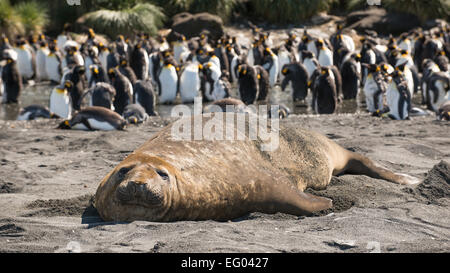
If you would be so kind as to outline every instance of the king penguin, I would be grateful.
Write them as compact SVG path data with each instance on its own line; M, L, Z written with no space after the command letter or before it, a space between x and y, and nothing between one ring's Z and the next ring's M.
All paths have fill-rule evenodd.
M384 109L383 101L383 98L387 88L386 82L384 80L384 76L379 65L373 64L363 64L367 71L367 75L365 85L364 83L363 91L365 95L366 106L368 111L373 114Z
M243 64L238 66L238 72L237 70L238 80L239 92L241 100L247 105L254 104L258 97L258 82L256 69L252 66L248 64Z
M56 114L51 113L49 109L46 107L39 105L29 105L21 110L17 119L18 120L34 120L40 118L48 119L53 118L57 118Z
M46 59L50 52L48 48L47 43L44 41L40 41L39 44L39 48L36 53L36 76L37 80L41 81L45 81L50 79L46 71Z
M202 67L202 75L203 75L201 84L202 86L203 101L214 101L215 99L212 94L214 90L215 84L220 78L222 74L220 69L215 63L211 62L206 62Z
M35 53L31 46L27 43L25 39L21 38L17 43L17 48L16 46L15 50L17 53L17 62L18 68L22 77L24 80L28 80L32 79L35 73L36 66L35 59Z
M180 95L182 103L190 103L194 101L194 98L200 95L200 89L201 85L199 73L199 69L204 67L202 65L193 62L189 62L185 64L180 74L180 80L179 87Z
M103 82L98 82L100 83L97 83L92 87L87 90L83 95L83 97L88 96L89 94L90 97L88 105L91 106L99 106L104 107L110 109L114 111L115 110L114 105L114 99L116 95L116 93L115 89L111 84Z
M176 98L177 93L178 81L178 75L175 67L167 58L164 62L162 67L158 74L159 84L158 82L159 88L158 94L159 96L159 103L166 104L170 104L174 102Z
M3 93L2 103L17 103L23 87L22 82L22 78L18 68L17 61L17 53L12 49L5 49L3 52L3 59L6 60L6 65L1 69L2 73L1 75L3 86L4 95Z
M316 42L316 46L318 51L318 61L321 66L329 66L333 65L333 53L330 49L326 47L323 40L322 39L318 39Z
M277 82L278 78L279 70L278 56L272 52L272 50L268 47L264 49L263 57L263 66L269 74L269 77L270 87L274 87Z
M88 130L100 130L104 131L117 130L123 130L126 124L126 122L120 115L109 109L103 107L93 106L91 107L87 107L75 113L71 119L67 119L61 123L58 127L58 129L65 129Z
M333 73L328 67L321 67L320 70L320 74L315 81L313 91L312 107L314 111L318 114L333 114L337 106L337 95L336 86Z
M284 77L283 82L282 80L281 87L283 92L291 81L293 90L292 97L294 102L303 100L307 97L308 91L308 82L309 76L307 71L304 65L298 62L293 62L295 63L286 64L283 66L281 71Z
M341 70L342 79L342 83L343 99L355 99L358 93L360 85L360 80L361 76L358 68L359 63L357 60L359 55L351 55L351 57L346 60L342 65Z
M49 110L53 113L62 118L70 119L72 114L73 109L72 104L72 99L70 95L71 90L73 87L73 83L70 81L66 81L63 86L58 86L53 89L51 93L50 98Z
M116 112L121 115L127 105L133 103L133 88L131 83L127 77L122 74L118 68L112 68L108 71L108 75L116 92L114 99L114 107Z
M440 105L446 101L446 96L450 91L450 77L444 72L436 72L431 75L428 80L427 87L427 105L428 109L433 111L437 113Z
M62 57L60 52L55 42L49 44L49 53L46 57L45 62L45 70L47 75L52 82L56 83L60 83L62 76Z
M147 80L149 73L149 56L147 52L142 46L142 41L138 41L132 50L130 58L130 65L134 72L138 80Z
M389 109L389 117L396 120L403 120L409 118L409 112L411 109L411 99L406 82L402 78L398 77L402 72L396 71L388 78L388 84L386 94L386 102Z
M156 97L151 82L147 80L138 80L133 86L134 94L134 98L135 104L137 104L143 107L144 108L146 113L150 116L156 116L157 112L155 111Z
M139 104L129 104L131 105L127 105L122 116L126 120L128 124L136 124L145 122L148 118L148 115L143 107Z
M317 59L316 59L314 54L310 51L303 51L302 53L303 63L307 71L310 79L316 69L320 66Z

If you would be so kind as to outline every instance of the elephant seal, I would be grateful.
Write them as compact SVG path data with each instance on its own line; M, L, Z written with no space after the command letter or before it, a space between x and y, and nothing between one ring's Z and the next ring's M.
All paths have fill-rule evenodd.
M195 124L196 117L205 124L219 117L224 127L235 125L241 117L245 121L245 125L249 126L249 114L228 113L232 118L221 112L182 118L167 126L138 148L106 175L96 191L94 204L102 219L106 221L132 221L137 220L158 221L199 220L213 219L222 221L237 218L251 212L261 212L271 214L278 212L296 215L305 215L332 207L331 199L319 197L303 192L306 188L325 189L330 182L331 176L344 173L361 174L401 184L411 184L418 183L417 179L407 175L396 174L378 165L362 155L348 151L319 133L297 128L288 128L280 125L278 149L268 152L260 149L263 142L260 136L253 140L246 131L234 126L235 140L179 140L173 137L173 129L182 120Z

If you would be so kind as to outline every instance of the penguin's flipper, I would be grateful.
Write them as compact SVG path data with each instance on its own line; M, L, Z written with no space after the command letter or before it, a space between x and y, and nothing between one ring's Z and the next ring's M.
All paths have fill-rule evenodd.
M96 129L94 129L92 128L88 120L89 119L83 118L82 118L80 122L81 123L88 128L88 130L92 131Z

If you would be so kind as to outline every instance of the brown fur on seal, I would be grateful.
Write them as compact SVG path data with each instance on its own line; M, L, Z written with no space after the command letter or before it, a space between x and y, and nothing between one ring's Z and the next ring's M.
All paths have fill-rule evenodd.
M314 196L303 192L306 188L323 189L329 184L332 175L344 173L364 174L402 184L417 182L411 177L405 175L397 174L378 166L366 157L346 150L321 134L297 128L286 128L280 127L279 148L272 152L261 151L262 139L250 140L247 133L242 140L230 140L212 141L208 140L182 141L173 139L172 130L176 122L163 129L126 158L103 179L98 188L95 197L95 206L104 220L125 221L143 220L154 221L203 220L207 219L224 220L236 218L255 211L270 213L280 212L297 215L305 215L331 207L332 203L330 199ZM244 114L226 113L233 116L234 120L225 117L225 113L214 113L212 118L206 115L196 117L202 119L204 126L217 117L235 125L236 119L250 116ZM243 134L234 127L235 138ZM193 118L188 117L186 122L191 122L192 129Z

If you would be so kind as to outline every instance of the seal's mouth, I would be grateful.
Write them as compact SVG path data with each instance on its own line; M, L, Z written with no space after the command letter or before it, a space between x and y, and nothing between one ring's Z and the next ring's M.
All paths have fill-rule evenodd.
M121 205L138 205L148 207L153 207L161 205L164 203L164 190L167 185L170 184L171 180L176 178L171 177L166 169L155 167L150 164L137 164L139 165L128 166L124 166L118 169L115 174L115 178L118 183L115 192L115 200Z
M125 205L138 205L147 207L151 207L159 205L163 202L163 196L161 188L156 186L153 186L148 183L140 183L133 181L128 181L119 185L116 190L116 197L120 204Z

